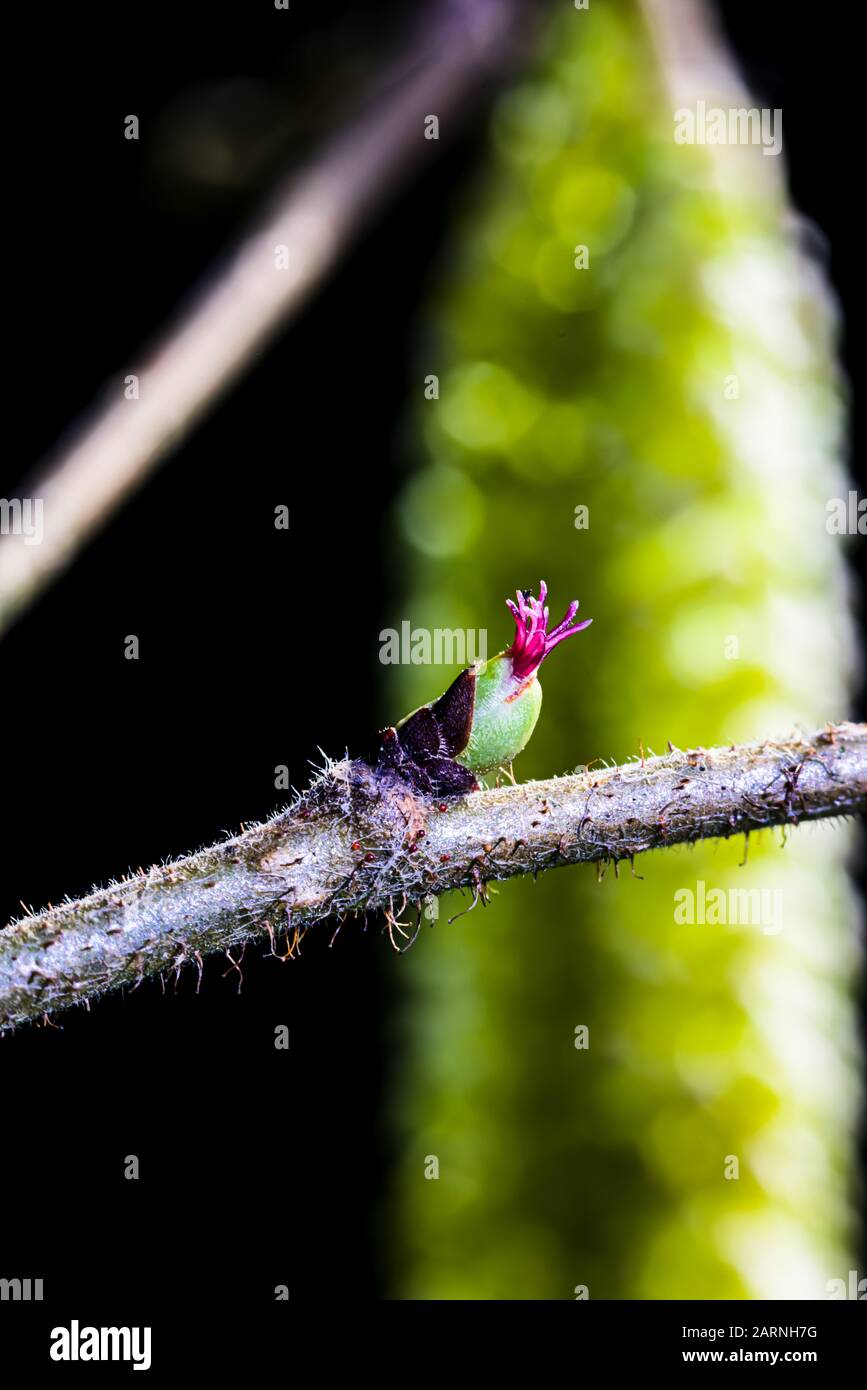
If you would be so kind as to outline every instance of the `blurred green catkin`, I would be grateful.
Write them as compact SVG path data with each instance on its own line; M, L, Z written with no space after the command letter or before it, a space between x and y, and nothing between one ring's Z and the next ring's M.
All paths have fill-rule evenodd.
M677 145L648 40L632 3L558 10L530 75L499 102L483 184L472 189L431 307L418 367L417 447L396 511L403 542L393 619L431 628L488 628L490 653L512 638L505 597L546 578L554 621L573 597L594 625L542 668L544 704L537 732L514 769L521 780L636 753L770 736L845 715L854 653L840 540L825 531L825 501L847 489L840 459L843 417L834 361L835 319L824 288L784 232L786 208L778 192L719 193L706 148ZM752 838L745 867L743 840L648 855L631 873L572 868L502 885L489 906L447 923L470 899L443 900L437 925L391 965L404 1004L393 1048L392 1293L423 1298L573 1298L580 1285L594 1298L826 1297L826 1282L853 1267L852 1184L857 1052L851 988L857 961L855 902L845 872L849 831L829 826ZM678 924L674 893L702 882L711 888L779 890L780 913L752 925ZM439 694L454 670L386 666L385 718ZM422 399L424 377L439 375L439 399ZM589 248L589 268L575 268L579 245ZM589 1048L575 1046L579 1026L589 1028Z

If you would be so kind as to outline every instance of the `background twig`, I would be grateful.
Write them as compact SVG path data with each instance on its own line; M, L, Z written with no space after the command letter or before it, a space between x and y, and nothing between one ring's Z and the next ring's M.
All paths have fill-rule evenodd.
M386 782L359 761L333 764L290 809L229 841L26 919L0 931L0 1027L9 1027L162 971L177 971L219 947L227 951L255 935L268 934L275 954L291 955L306 928L328 918L384 910L391 928L412 933L415 921L399 922L406 906L456 887L473 887L473 904L484 899L486 882L572 863L629 859L653 848L867 810L867 725L845 723L781 742L682 752L560 778L476 793L451 803L422 800L401 782Z
M276 195L270 208L219 266L214 267L168 327L138 362L128 363L62 450L19 488L22 497L42 500L43 534L38 544L16 533L0 537L0 634L30 604L240 376L254 357L300 308L345 252L356 234L423 160L447 141L464 109L475 102L491 77L502 74L517 50L516 25L527 13L518 0L448 0L435 8L393 70L379 81L379 97ZM435 114L440 122L440 141L425 139L425 118ZM139 377L139 397L127 400L123 385L128 375ZM275 252L286 247L286 266L277 264Z

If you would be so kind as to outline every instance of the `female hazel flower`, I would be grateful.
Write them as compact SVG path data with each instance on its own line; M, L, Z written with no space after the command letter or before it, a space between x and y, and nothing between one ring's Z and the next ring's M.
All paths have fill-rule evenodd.
M560 624L548 631L547 585L541 581L538 600L528 591L518 591L515 602L506 600L515 618L516 630L512 645L490 659L466 668L439 699L412 712L393 727L383 731L371 762L382 771L391 770L419 790L434 795L460 795L479 788L477 776L510 764L529 742L539 716L543 694L536 674L543 661L560 642L591 625L592 619L574 623L579 604L573 600Z

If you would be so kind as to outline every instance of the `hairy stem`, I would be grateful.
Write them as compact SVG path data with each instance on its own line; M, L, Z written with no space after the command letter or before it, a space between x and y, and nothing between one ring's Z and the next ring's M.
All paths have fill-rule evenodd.
M725 748L689 750L572 775L474 793L460 800L434 801L354 760L332 764L290 809L226 842L25 919L0 931L0 1028L8 1028L160 972L174 971L218 948L227 951L253 937L268 934L276 954L291 954L303 931L325 919L382 911L394 922L406 906L457 887L472 887L476 902L489 881L585 861L619 861L656 848L867 810L867 725L845 723L784 741Z

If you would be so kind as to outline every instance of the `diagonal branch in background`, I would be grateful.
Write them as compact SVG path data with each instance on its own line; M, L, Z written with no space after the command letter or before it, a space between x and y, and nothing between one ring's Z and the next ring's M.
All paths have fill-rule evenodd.
M44 590L238 378L334 268L358 233L439 144L425 138L425 117L437 115L443 144L493 80L503 76L520 53L530 10L525 0L444 0L425 14L421 29L393 70L377 84L379 95L365 111L274 198L272 206L226 259L213 269L141 361L128 365L59 453L20 488L22 497L42 502L42 538L36 545L31 535L8 534L0 537L0 634ZM123 381L128 374L140 378L140 398L126 400ZM277 247L287 247L286 269L274 263Z
M401 908L454 888L471 887L476 903L488 882L568 864L628 859L651 849L867 811L867 725L844 723L780 742L688 751L564 777L474 793L458 801L434 801L354 760L332 764L290 809L224 843L23 920L0 931L0 1027L10 1027L155 974L201 963L204 953L229 948L268 932L272 949L284 933L288 955L306 929L322 921L383 910L393 924Z

